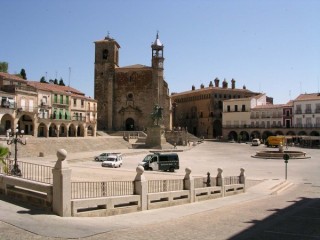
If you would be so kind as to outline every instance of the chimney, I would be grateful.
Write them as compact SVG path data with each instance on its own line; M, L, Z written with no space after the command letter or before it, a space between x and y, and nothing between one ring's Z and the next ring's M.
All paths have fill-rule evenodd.
M244 91L246 88L246 86L244 84L243 87Z
M228 84L226 80L225 78L222 84L223 89L224 88L228 88Z
M209 86L209 87L213 87L213 85L212 81L210 81Z
M192 87L192 91L195 90L195 86L193 84Z
M217 77L214 81L215 83L215 87L219 87L219 81L220 81Z
M237 82L233 79L231 80L232 88L233 89L235 89L235 82Z
M202 90L204 88L204 84L201 84L200 87Z

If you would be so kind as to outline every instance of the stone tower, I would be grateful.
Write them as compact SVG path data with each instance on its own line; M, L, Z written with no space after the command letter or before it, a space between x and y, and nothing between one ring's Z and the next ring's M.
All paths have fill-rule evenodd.
M163 91L162 93L163 83L163 62L164 64L163 49L164 47L159 38L159 34L157 32L156 39L154 42L151 46L152 50L152 62L153 76L154 92L155 90L154 96L156 96L154 99L154 104L156 104L161 105L163 97Z
M105 39L95 42L94 84L94 97L97 101L97 113L98 111L97 120L97 126L99 130L103 130L112 129L113 123L113 108L107 106L113 106L114 85L115 77L115 71L118 66L119 68L119 51L120 45L113 39L108 36Z

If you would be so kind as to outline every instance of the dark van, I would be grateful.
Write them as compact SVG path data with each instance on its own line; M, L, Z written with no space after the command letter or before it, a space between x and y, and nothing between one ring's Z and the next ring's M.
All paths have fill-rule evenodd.
M175 169L179 169L179 157L177 153L154 153L146 156L142 162L139 165L144 167L145 170L158 170L174 172Z

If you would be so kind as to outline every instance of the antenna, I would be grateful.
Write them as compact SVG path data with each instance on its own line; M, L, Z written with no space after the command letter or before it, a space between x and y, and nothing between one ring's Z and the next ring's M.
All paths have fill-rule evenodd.
M291 90L289 90L289 100L291 100Z
M45 72L45 77L46 75L45 79L47 82L47 72Z
M69 67L69 74L68 85L70 88L70 84L71 74L71 67Z
M302 94L302 84L300 80L300 94Z

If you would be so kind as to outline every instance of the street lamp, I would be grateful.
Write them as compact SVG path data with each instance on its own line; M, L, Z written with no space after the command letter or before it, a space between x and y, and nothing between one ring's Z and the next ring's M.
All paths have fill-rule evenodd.
M20 171L19 166L17 162L17 153L18 149L17 147L18 143L23 144L21 145L26 145L26 138L24 141L22 140L24 132L24 130L20 130L20 132L19 133L18 124L17 127L15 130L15 132L11 132L11 129L8 129L7 132L7 145L15 144L14 161L14 165L12 171L11 169L11 174L14 175L18 176L22 176L21 169Z

